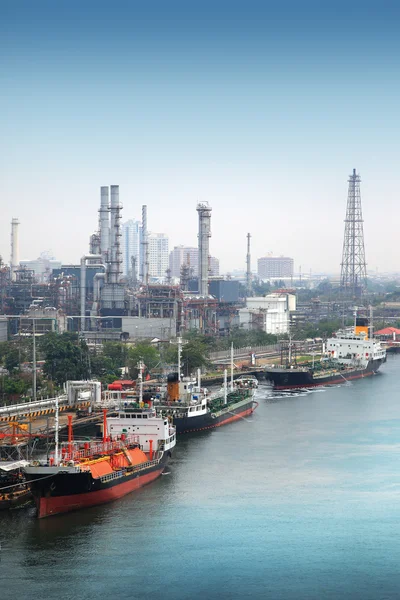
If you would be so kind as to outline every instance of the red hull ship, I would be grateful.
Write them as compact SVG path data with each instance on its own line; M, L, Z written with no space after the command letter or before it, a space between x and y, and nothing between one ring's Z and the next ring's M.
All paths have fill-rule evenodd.
M137 410L133 411L123 410L113 417L105 418L104 431L113 423L114 434L113 439L103 434L103 441L96 441L80 443L72 442L70 431L68 443L61 450L61 460L57 460L58 450L48 464L44 465L32 463L24 469L26 478L30 485L37 509L37 514L40 518L107 503L122 497L151 482L161 475L166 466L176 441L175 430L166 419L157 417L154 410L150 409ZM138 423L135 435L129 435L129 427L123 427L129 417L129 425ZM117 428L121 433L116 433ZM136 418L141 420L132 421Z

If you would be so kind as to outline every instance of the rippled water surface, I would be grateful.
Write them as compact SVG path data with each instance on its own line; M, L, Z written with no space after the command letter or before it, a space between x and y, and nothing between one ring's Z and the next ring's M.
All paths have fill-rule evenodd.
M0 598L57 600L114 599L237 599L241 598L302 599L375 599L400 598L400 401L399 387L400 357L390 357L379 375L342 386L296 393L274 393L264 384L258 390L259 407L253 416L210 432L180 438L167 473L152 484L112 504L37 522L30 509L0 514Z

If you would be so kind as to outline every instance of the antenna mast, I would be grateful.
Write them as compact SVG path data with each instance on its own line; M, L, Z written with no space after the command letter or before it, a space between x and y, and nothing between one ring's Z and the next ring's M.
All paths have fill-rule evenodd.
M356 298L360 298L363 292L366 288L366 267L364 241L360 186L361 178L356 173L356 168L353 172L348 181L349 185L345 224L345 228L341 269L341 278L340 282L342 291Z

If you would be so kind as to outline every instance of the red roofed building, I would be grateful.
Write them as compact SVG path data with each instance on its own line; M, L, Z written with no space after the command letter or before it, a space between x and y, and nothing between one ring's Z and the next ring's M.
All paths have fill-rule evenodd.
M390 338L394 340L399 339L400 341L400 329L398 329L394 327L387 327L385 328L375 332L374 333L375 336L386 339Z

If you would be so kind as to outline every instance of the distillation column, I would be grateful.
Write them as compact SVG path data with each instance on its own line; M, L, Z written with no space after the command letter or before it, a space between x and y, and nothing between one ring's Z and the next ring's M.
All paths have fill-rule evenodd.
M101 201L99 213L100 223L100 251L103 258L103 262L107 262L110 240L109 207L109 190L108 186L102 186L101 189Z
M12 218L11 225L11 258L10 262L12 281L16 281L16 272L19 266L19 241L18 232L19 234L18 228L20 223L18 218Z
M251 252L250 243L251 235L249 232L247 235L247 245L246 266L246 280L247 296L251 296L252 290L252 283L251 262Z
M199 285L199 294L204 297L208 296L209 263L209 239L211 236L211 214L212 208L206 203L199 203L197 206L197 211L199 215L198 251L198 263Z

